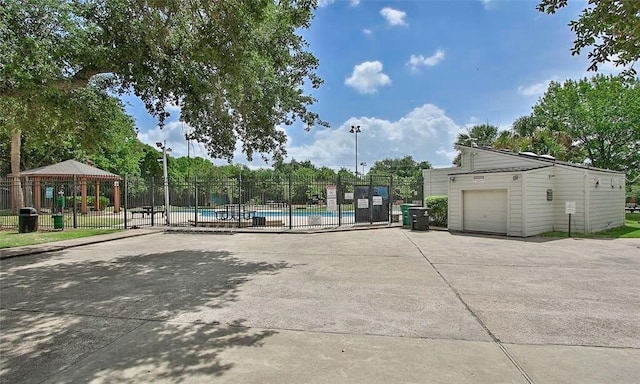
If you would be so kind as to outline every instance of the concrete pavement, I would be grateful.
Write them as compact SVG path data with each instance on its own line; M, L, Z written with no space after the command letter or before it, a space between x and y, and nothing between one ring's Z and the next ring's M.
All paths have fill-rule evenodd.
M417 232L396 229L310 234L153 234L3 260L0 272L0 355L0 382L105 382L336 383L637 383L640 376L640 294L640 242L636 240L514 239L450 234L446 232Z

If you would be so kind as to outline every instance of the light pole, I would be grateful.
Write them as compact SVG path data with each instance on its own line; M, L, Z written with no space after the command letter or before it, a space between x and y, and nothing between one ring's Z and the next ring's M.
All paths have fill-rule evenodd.
M169 196L168 177L167 156L167 152L171 152L171 148L166 148L166 140L163 142L156 142L156 147L163 149L163 176L165 209L165 222L168 227L170 224Z
M357 135L361 132L359 124L358 126L353 126L352 124L350 131L348 132L356 134L355 135L355 174L357 177L358 171L358 163L357 158L358 154Z
M365 173L365 168L367 165L367 163L365 162L361 162L360 164L362 167L362 173L363 177Z

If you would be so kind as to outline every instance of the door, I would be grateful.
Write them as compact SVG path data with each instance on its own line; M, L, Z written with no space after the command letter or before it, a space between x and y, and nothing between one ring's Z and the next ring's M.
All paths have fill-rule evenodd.
M507 201L507 190L472 190L470 191L463 191L463 230L468 231L476 231L503 234L507 234L507 214L508 210Z

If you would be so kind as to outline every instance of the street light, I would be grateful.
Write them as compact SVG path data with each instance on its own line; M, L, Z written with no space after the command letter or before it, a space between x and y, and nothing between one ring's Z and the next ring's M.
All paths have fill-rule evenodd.
M357 177L358 171L358 164L357 155L358 157L357 134L361 132L359 124L358 126L353 126L352 124L350 131L348 132L356 134L355 135L355 173Z
M365 162L361 162L360 164L362 167L362 175L366 174L365 173L365 168L367 165L367 163Z
M166 140L163 142L156 142L156 147L163 149L163 176L165 209L165 215L166 225L168 226L170 225L169 202L168 173L167 160L167 152L171 152L171 148L166 148Z

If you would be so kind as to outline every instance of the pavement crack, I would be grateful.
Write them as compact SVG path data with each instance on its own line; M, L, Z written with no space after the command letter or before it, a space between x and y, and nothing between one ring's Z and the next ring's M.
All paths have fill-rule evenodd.
M534 382L531 378L518 363L515 359L502 344L502 343L484 323L466 302L458 291L444 276L438 269L436 266L413 240L404 232L403 233L408 240L417 250L454 294L463 305L471 316L472 316L491 338L495 342L498 347L529 384L534 384Z

